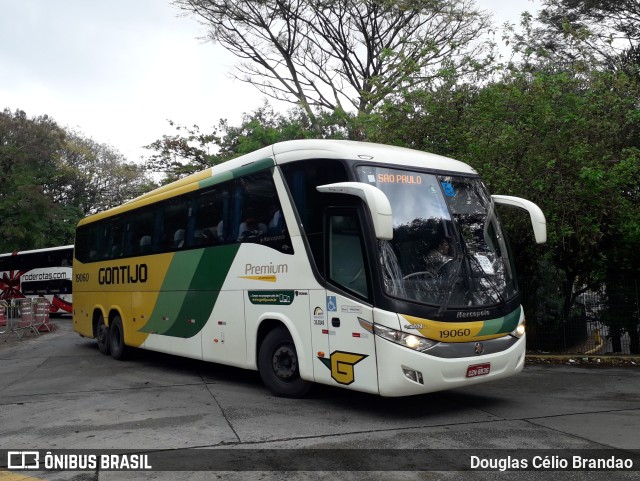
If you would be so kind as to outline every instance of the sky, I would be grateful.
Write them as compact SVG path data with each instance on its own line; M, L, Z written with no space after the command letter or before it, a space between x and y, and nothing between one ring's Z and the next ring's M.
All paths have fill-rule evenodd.
M30 117L48 114L60 125L77 131L97 142L108 144L120 152L130 161L138 161L152 153L142 147L173 132L168 120L184 125L198 125L206 132L215 127L220 119L227 119L231 125L238 125L244 112L251 112L262 104L264 97L251 85L232 79L229 73L237 60L222 47L200 40L206 31L195 19L184 16L167 0L0 0L0 109L21 109ZM493 13L496 26L506 21L517 22L522 11L536 11L541 0L475 0L478 6ZM287 108L282 104L275 104L276 108Z

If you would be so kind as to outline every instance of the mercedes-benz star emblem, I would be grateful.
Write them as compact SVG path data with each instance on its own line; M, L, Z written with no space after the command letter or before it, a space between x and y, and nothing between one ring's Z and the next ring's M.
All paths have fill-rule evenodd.
M480 342L476 342L474 349L476 355L481 355L484 351L484 345Z

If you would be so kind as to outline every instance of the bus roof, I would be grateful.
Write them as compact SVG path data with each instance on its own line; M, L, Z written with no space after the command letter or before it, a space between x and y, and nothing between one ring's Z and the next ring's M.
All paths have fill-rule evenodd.
M329 158L367 161L386 164L390 164L421 168L428 168L436 170L456 172L468 174L476 174L475 170L465 163L432 153L402 147L365 142L342 140L309 140L295 140L278 143L271 146L278 164L309 158Z
M304 139L281 142L268 146L188 176L144 194L120 206L81 220L79 225L123 212L197 189L203 185L216 183L231 179L252 171L256 171L270 166L308 159L321 158L351 160L418 168L428 168L441 171L469 174L476 174L475 170L465 163L439 155L407 148L373 143L342 140L318 139Z
M59 246L30 250L13 252L0 254L0 257L4 257L8 256L19 255L31 254L48 252L68 249L72 250L74 247L74 245L66 245L64 246Z

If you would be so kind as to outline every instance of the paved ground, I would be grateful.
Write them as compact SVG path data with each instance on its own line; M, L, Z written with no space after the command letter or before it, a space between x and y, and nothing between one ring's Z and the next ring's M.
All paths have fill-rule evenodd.
M499 449L515 458L532 449L545 449L544 455L559 456L581 449L619 449L636 456L640 451L640 369L629 367L579 367L564 365L531 364L516 378L464 389L409 398L387 399L318 385L307 399L291 400L272 397L262 386L257 373L147 352L138 352L127 362L118 362L99 354L95 341L83 339L71 331L70 320L55 320L60 329L22 342L0 343L0 450L110 449L163 450L168 460L186 448L221 448L246 449L249 454L260 448L277 458L284 448L306 449L291 452L302 463L312 463L307 449L329 449L331 453L344 453L335 449L360 449L354 456L373 449L395 449L381 454L395 453L389 465L403 467L402 449L409 460L416 454L412 449L439 449L425 454L467 461L474 452L483 453L482 449ZM255 471L219 472L118 472L95 469L84 472L63 471L29 472L30 477L49 480L206 479L521 479L637 479L638 472L551 472L547 471L473 472L331 472L319 471L291 472ZM0 481L24 479L24 472L9 473L0 471ZM202 452L214 462L218 457L210 450Z

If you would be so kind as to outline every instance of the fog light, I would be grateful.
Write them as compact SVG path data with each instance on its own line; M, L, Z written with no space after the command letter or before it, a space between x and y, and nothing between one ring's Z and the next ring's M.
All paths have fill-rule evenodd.
M423 376L421 372L408 368L404 367L402 367L405 377L408 379L412 381L420 384L424 384L423 380Z

